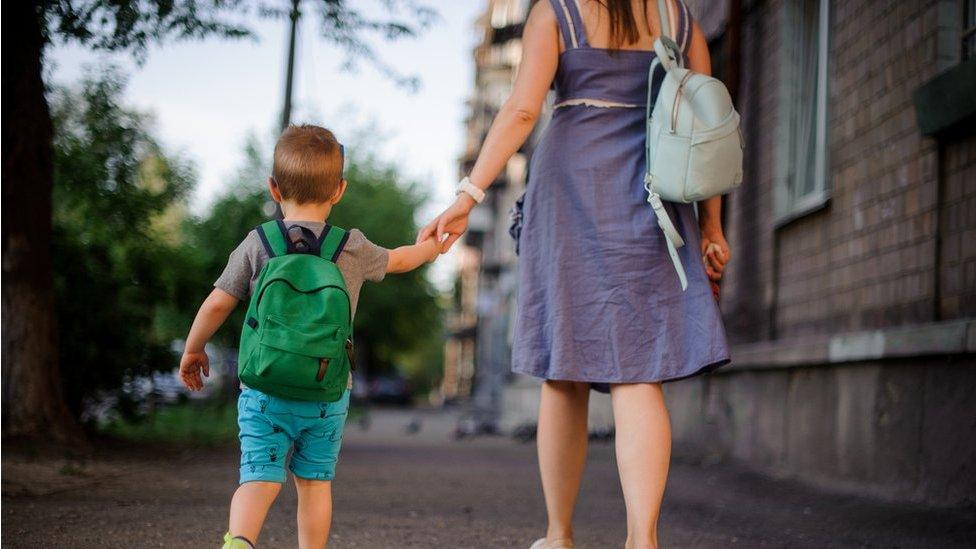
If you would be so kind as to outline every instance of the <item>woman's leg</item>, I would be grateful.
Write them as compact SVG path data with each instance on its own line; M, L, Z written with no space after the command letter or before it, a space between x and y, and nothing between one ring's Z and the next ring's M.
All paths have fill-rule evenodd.
M657 524L666 483L670 459L671 443L670 423L660 383L650 384L624 384L611 386L612 403L615 422L615 442L618 465L625 501L627 515L628 537L626 547L630 549L658 548Z
M547 540L573 539L572 516L586 459L588 440L587 419L590 384L565 381L546 381L542 386L537 438L540 470L548 517Z

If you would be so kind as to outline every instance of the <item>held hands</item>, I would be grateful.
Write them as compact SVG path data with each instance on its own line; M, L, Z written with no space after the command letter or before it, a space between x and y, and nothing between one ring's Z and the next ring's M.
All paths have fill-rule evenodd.
M424 253L424 259L425 263L433 263L440 255L446 251L444 244L440 243L432 236L419 243Z
M467 195L462 193L448 208L420 230L416 242L420 243L433 236L439 244L440 254L448 251L464 232L467 228L469 214L475 203L473 199Z
M209 359L205 352L185 352L181 359L180 368L180 377L183 384L191 391L200 391L203 387L203 380L201 376L201 371L204 376L209 377Z

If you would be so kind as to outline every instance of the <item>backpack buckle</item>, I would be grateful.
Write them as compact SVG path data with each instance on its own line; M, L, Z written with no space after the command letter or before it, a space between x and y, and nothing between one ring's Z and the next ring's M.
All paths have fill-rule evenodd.
M313 232L308 228L298 225L291 225L287 230L287 246L290 253L307 254L318 254L318 240Z

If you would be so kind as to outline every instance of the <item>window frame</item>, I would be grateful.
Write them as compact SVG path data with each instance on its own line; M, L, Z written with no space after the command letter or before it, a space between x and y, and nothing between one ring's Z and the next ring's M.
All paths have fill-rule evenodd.
M959 53L961 62L969 59L976 58L976 1L972 0L961 0L961 18L960 41L959 43L960 49Z
M778 123L778 143L788 144L776 148L776 178L774 188L774 225L778 227L825 207L831 195L829 172L828 129L830 112L828 98L829 94L830 26L830 0L813 0L819 3L817 26L817 95L815 99L817 108L815 135L814 188L802 196L794 196L794 182L790 176L794 155L792 134L794 130L792 122L797 106L794 100L794 75L797 68L796 60L803 54L793 42L782 49ZM783 31L786 35L793 29L789 10L797 8L793 2L784 2L782 15L784 20Z

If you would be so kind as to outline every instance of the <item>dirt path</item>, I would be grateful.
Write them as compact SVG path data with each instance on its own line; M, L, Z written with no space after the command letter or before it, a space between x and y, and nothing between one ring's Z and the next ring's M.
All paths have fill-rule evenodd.
M498 438L455 443L447 439L448 421L436 416L424 416L421 435L406 435L404 427L409 417L388 413L374 414L374 427L365 434L354 425L349 428L335 489L336 511L331 548L468 547L525 547L544 530L544 516L533 447ZM3 458L2 546L7 547L216 547L225 527L227 504L236 484L236 450L158 450L113 448L84 463ZM662 547L964 547L976 537L976 513L957 511L939 511L819 493L791 482L767 480L726 464L703 467L679 462L673 466L662 521ZM624 538L624 511L610 445L596 442L593 447L578 512L577 541L580 548L620 547ZM293 523L296 503L293 490L287 489L271 513L262 540L262 547L295 547Z

